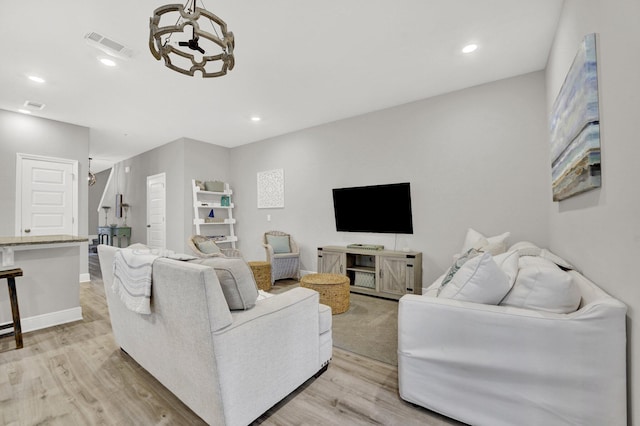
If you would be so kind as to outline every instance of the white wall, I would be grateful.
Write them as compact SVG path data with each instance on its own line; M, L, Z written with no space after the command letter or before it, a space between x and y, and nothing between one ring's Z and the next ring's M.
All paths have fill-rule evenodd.
M580 267L584 273L611 294L628 305L628 354L629 424L640 422L640 370L635 362L640 359L640 286L638 276L631 267L640 257L640 196L637 173L640 148L638 137L638 114L640 102L640 80L637 73L640 68L640 54L635 45L640 38L640 3L636 0L565 0L563 12L550 56L546 74L548 86L547 106L549 111L584 35L594 32L599 34L598 48L602 162L602 188L585 193L558 203L550 203L550 248Z
M71 124L0 110L0 206L0 235L7 236L13 236L15 232L16 153L21 153L69 159L78 161L79 182L78 189L78 232L80 236L87 236L88 185L86 179L88 168L89 129ZM88 250L87 243L82 243L80 251L80 274L88 275Z
M312 128L232 149L231 154L231 179L234 186L240 248L248 260L264 260L265 254L260 242L265 230L276 229L291 233L301 247L302 270L316 271L316 247L329 244L368 243L384 244L389 249L408 247L423 252L424 282L428 285L450 265L452 255L460 250L468 226L490 235L512 231L513 241L527 239L544 246L548 243L548 224L547 201L550 196L550 170L548 155L544 72L537 72L468 89L373 113ZM411 182L413 207L414 235L400 235L396 241L394 235L338 233L335 229L331 188L338 187L404 182ZM277 168L285 169L285 209L257 209L256 173ZM393 207L381 199L380 211L372 212L384 220L384 210Z

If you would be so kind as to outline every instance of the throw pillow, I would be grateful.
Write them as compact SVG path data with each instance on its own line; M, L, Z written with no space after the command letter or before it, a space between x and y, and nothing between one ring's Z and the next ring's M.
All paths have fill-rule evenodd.
M220 248L216 245L214 241L208 239L206 240L202 240L195 243L197 247L202 253L207 254L221 254Z
M577 309L581 300L581 296L579 290L569 274L563 271L552 263L544 259L526 256L521 259L519 272L513 287L500 304L510 306L556 313L570 313Z
M252 271L246 262L240 258L212 257L208 258L201 258L191 261L212 267L215 271L221 286L224 295L230 310L246 310L252 308L255 304L258 297L258 291Z
M273 249L275 254L284 253L291 253L289 236L287 235L282 236L274 235L267 234L266 239L267 237L267 244L271 245Z
M509 288L512 288L515 282L518 273L519 265L519 259L520 257L518 251L510 251L493 257L494 262L498 265L507 276L509 280Z
M441 281L440 288L444 287L447 283L451 281L456 272L469 260L475 257L480 254L476 249L472 248L454 260L454 263L449 269Z
M480 251L488 252L494 255L500 254L506 252L507 248L507 241L510 235L510 231L496 236L488 237L469 227L461 252L465 252L471 248L475 248Z
M467 261L458 271L447 285L443 287L438 297L450 298L455 300L478 303L489 304L498 304L504 297L510 289L509 278L496 263L488 252Z
M553 253L546 249L539 248L535 244L526 241L522 241L514 244L508 251L517 250L520 256L536 256L541 257L548 260L552 262L561 268L565 270L575 270L574 266L562 258Z
M128 249L137 250L143 249L144 250L148 250L149 248L149 247L141 243L135 243L133 244L132 244L127 247Z

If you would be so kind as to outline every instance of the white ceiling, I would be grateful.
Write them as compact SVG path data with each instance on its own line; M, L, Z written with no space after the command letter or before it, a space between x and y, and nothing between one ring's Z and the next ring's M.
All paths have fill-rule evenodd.
M43 0L24 3L4 1L0 21L2 48L0 72L0 108L16 112L26 100L44 103L46 107L32 115L89 127L92 165L96 172L116 162L185 136L229 148L325 123L545 68L563 0L329 0L314 2L294 0L204 0L205 7L225 20L236 38L235 69L223 77L206 79L178 74L154 59L148 50L149 19L156 7L170 2L159 0L132 1L116 0ZM96 61L101 52L85 44L84 35L95 31L134 50L133 57L110 69ZM461 47L474 41L480 48L470 55L461 54ZM34 83L25 77L34 73L46 79L46 84ZM253 115L262 116L261 123L250 122Z

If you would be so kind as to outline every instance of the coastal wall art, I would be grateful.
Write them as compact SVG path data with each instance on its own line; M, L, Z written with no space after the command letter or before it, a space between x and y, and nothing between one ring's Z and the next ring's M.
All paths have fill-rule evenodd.
M558 201L601 186L600 148L600 125L596 47L597 34L588 34L583 40L553 106L550 121L553 201Z

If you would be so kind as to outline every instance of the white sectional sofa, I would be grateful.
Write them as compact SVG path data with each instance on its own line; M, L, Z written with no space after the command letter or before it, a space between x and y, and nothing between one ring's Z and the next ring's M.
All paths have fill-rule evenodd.
M399 322L398 360L400 396L405 400L469 424L497 426L504 425L558 425L607 426L626 425L626 306L606 293L578 272L566 271L574 290L579 292L579 304L574 312L562 313L497 304L477 303L438 296L439 279L421 295L405 295L399 301Z
M153 264L151 314L140 314L128 309L113 291L113 261L118 248L101 245L98 250L114 337L121 348L210 425L247 425L306 381L326 368L332 355L331 312L329 307L319 304L318 292L299 287L258 301L250 309L230 310L217 275L212 267L159 257Z

